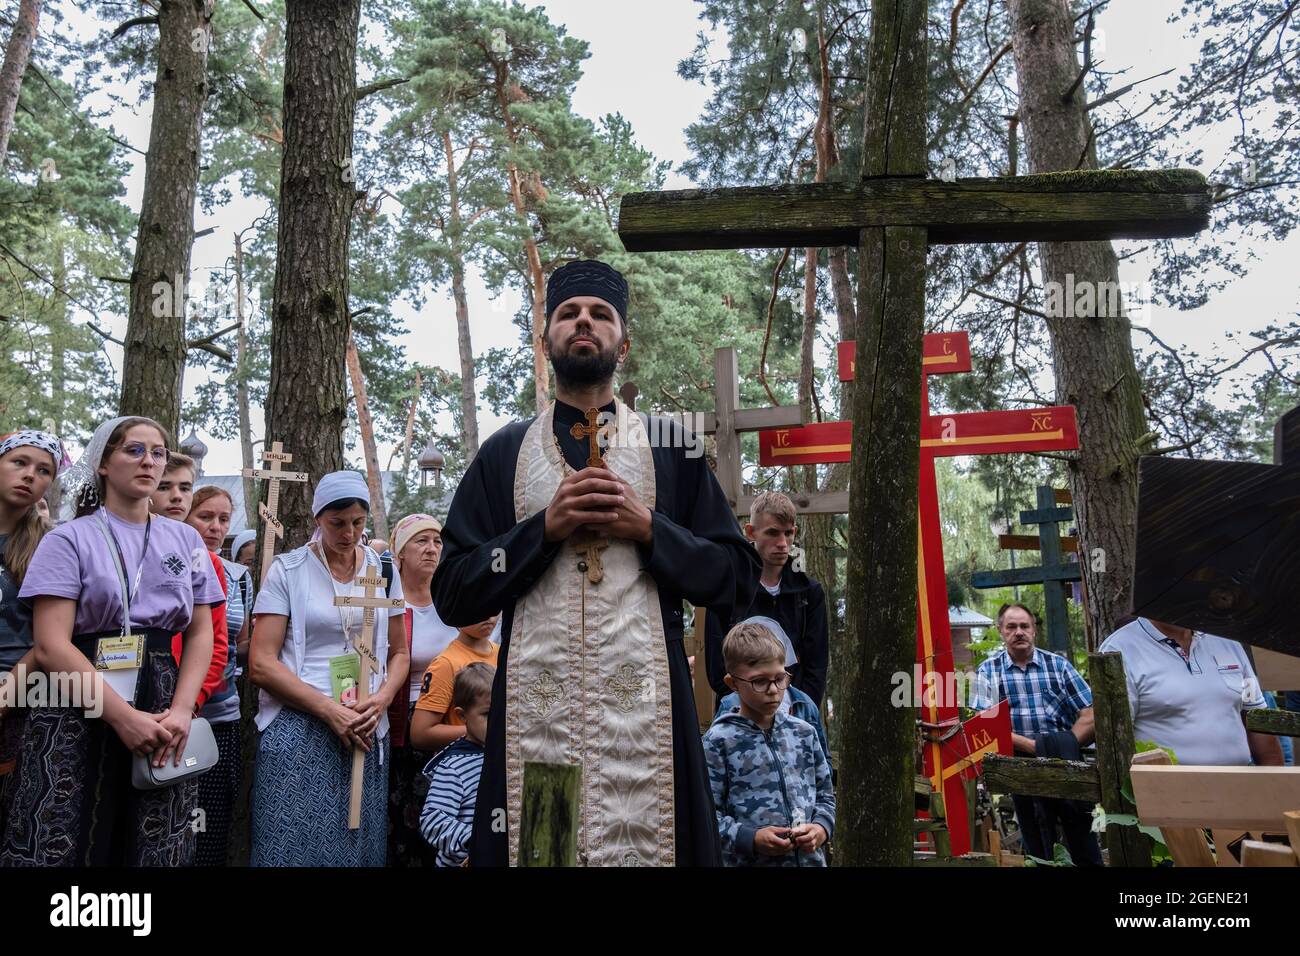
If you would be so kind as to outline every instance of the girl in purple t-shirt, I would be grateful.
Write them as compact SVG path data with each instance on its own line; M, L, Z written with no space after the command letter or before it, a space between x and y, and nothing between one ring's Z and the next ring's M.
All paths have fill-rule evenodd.
M193 815L196 781L139 792L131 784L131 753L149 755L158 767L167 759L179 763L189 734L194 704L213 651L211 607L224 599L201 538L189 525L149 513L149 499L163 474L169 437L161 426L148 418L126 417L101 424L72 476L78 483L78 518L45 535L32 560L19 596L32 605L36 663L51 675L75 675L82 692L80 706L33 707L28 710L0 865L189 865L194 854ZM184 632L184 650L179 666L171 652L171 635Z

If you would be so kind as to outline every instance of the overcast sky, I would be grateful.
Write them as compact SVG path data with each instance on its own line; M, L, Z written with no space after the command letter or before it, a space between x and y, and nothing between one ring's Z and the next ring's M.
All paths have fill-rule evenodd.
M692 51L701 24L695 0L553 0L543 4L552 20L566 25L570 33L589 42L591 53L573 98L576 111L594 120L610 112L621 112L630 122L639 143L676 166L689 157L682 130L700 114L709 91L676 76L676 63ZM1264 249L1250 274L1191 314L1153 308L1149 313L1150 326L1165 342L1211 354L1222 349L1226 330L1243 333L1275 319L1284 320L1297 310L1298 295L1294 275L1300 238ZM1198 43L1182 36L1182 27L1164 22L1179 5L1177 0L1119 0L1098 17L1097 56L1108 70L1131 68L1131 80L1174 67L1175 74L1144 86L1128 98L1137 108L1163 84L1170 85L1194 59ZM429 296L421 311L402 301L393 307L407 328L400 342L411 359L453 370L459 368L454 316L449 292ZM256 204L238 200L210 216L196 212L196 229L216 226L217 232L194 243L191 296L201 295L211 269L220 269L233 251L232 232L248 225L261 209ZM517 331L510 320L520 304L513 292L494 302L475 274L468 289L474 354L517 343ZM143 150L148 144L149 102L136 113L117 108L111 118L120 136ZM239 468L238 441L219 441L200 431L211 449L205 470L211 474L230 474ZM136 166L128 180L127 202L138 211L143 180L143 157L131 153ZM1133 283L1145 282L1150 266L1140 255L1121 264L1121 279ZM484 406L480 408L480 433L484 438L503 423ZM1223 153L1222 138L1212 133L1206 140L1208 160L1218 162ZM186 396L191 397L204 372L190 369L186 375ZM674 172L669 181L669 188L692 185ZM254 409L254 438L262 436L260 411ZM86 23L84 17L66 5L71 24ZM125 317L119 317L111 330L120 337L125 329ZM120 370L120 349L109 345L115 366ZM391 448L380 445L380 462L387 462ZM350 457L360 465L358 450Z

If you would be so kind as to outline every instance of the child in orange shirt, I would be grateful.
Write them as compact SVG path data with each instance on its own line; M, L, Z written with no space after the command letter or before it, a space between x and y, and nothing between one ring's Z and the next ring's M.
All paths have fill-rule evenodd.
M434 752L465 736L465 722L455 714L452 705L453 690L456 674L469 664L479 662L496 667L499 647L488 639L499 619L499 614L477 624L460 629L456 639L451 642L443 652L430 663L423 676L420 696L415 704L410 727L410 739L412 746L421 751Z

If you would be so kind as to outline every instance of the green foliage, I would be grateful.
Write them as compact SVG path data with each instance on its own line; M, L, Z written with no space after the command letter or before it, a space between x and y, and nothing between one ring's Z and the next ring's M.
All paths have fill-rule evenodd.
M12 360L0 364L0 434L18 427L49 426L74 441L82 441L117 401L113 370L102 350L102 338L88 326L106 324L98 314L123 307L122 286L100 280L100 275L121 275L130 268L123 246L135 219L122 203L123 152L81 107L82 93L57 79L32 70L22 88L6 165L8 175L0 184L0 316L0 351Z

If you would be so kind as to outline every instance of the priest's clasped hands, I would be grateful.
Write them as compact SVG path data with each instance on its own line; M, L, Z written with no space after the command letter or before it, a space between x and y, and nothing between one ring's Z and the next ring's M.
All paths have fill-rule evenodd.
M564 541L577 530L583 528L613 537L649 544L652 539L652 514L632 487L607 468L589 467L565 476L559 485L545 513L544 539L548 542Z

